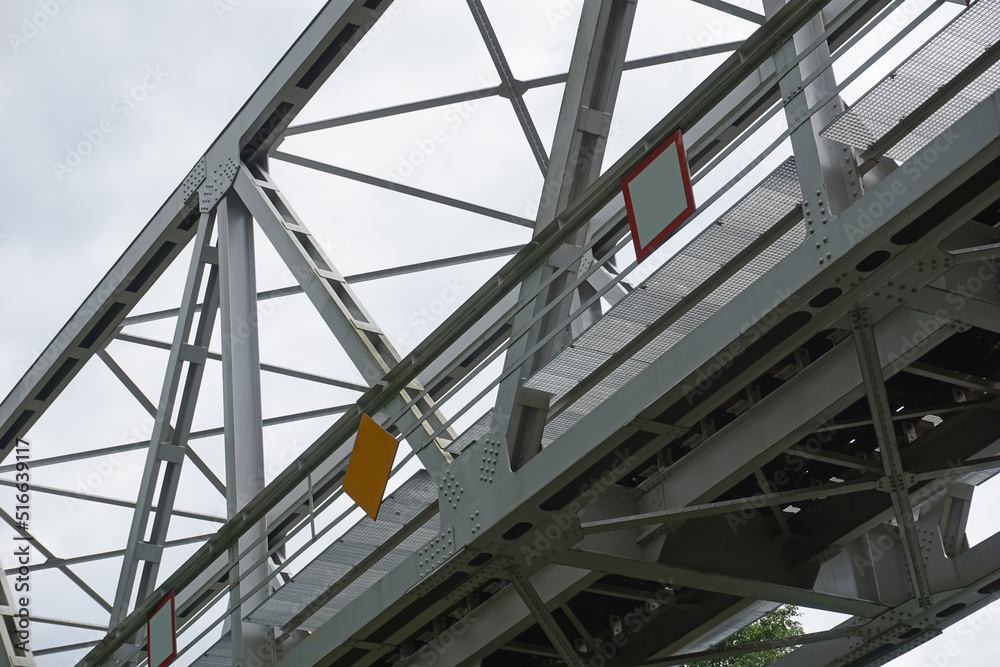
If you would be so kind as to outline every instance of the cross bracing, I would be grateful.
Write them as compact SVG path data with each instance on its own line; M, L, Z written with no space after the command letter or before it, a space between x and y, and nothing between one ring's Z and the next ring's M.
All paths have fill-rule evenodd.
M937 1L874 49L868 43L902 2L813 2L765 3L760 15L724 2L701 3L756 29L726 61L614 163L603 164L637 12L634 2L584 3L551 146L544 146L487 5L468 3L523 142L544 179L535 220L420 188L409 188L276 147L290 121L391 3L328 4L35 367L0 407L5 437L21 436L97 359L122 386L120 399L153 419L151 434L110 451L140 453L147 464L135 501L116 500L133 518L123 557L113 600L106 600L73 572L70 557L57 566L109 613L112 630L84 655L83 664L141 660L144 617L168 588L177 591L185 662L232 665L259 656L277 664L415 664L430 655L443 664L530 664L553 659L578 665L612 644L619 664L672 664L724 654L712 649L727 633L783 602L851 615L840 628L800 637L786 664L883 664L993 600L998 575L995 539L970 547L964 536L972 487L995 473L995 317L989 260L996 239L995 94L979 92L993 62L973 57L958 71L980 94L905 165L892 161L892 150L949 101L934 90L910 92L912 113L864 147L827 141L854 83L898 76L882 59L909 34L920 38L908 59L925 58L938 26L973 25L960 35L991 49L990 0L963 9ZM390 339L284 188L276 159L516 227L535 227L522 244L358 272L384 278L513 253L513 257L403 357ZM684 237L639 268L629 256L617 183L660 139L682 127L700 199ZM339 494L339 481L361 410L374 416L409 445L389 498L417 514L360 523ZM262 295L307 300L357 373L351 377L263 362L258 304ZM193 464L227 520L196 553L164 570L168 527L196 513L174 510L178 477ZM334 386L345 400L263 415L260 387L265 374ZM264 426L340 414L315 429L315 443L263 477ZM116 350L137 343L169 352L158 401L130 377ZM142 293L188 245L181 305L132 314ZM193 448L195 410L211 389L223 397L225 423L202 437L221 439L222 465ZM255 287L254 258L273 251L298 285L279 295ZM433 101L362 114L357 121L434 107ZM156 336L129 333L132 326L167 320L173 326ZM423 474L440 489L418 502L410 494ZM212 387L208 369L222 361L222 387ZM103 502L96 494L76 493L74 501Z

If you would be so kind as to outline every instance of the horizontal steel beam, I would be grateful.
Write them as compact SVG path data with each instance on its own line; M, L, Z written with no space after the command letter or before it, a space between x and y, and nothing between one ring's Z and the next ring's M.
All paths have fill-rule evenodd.
M350 284L364 282L467 263L513 255L525 246L519 245L428 261L345 276L344 280ZM124 318L121 327L176 317L179 312L178 308L154 311ZM257 292L257 302L303 294L302 287L298 285ZM349 383L282 368L283 373L337 386ZM367 387L360 385L351 385L359 391L366 391ZM262 365L262 370L274 369L279 367ZM195 312L199 312L204 304L199 303L195 307Z
M368 390L367 386L342 380L321 376L306 372L263 363L259 366L261 371L282 375L360 392L364 392ZM130 334L118 333L115 338L122 341L154 348L169 350L171 345L166 342L147 338ZM208 352L207 359L221 362L222 358L220 353Z
M704 661L721 661L727 658L752 654L779 648L793 647L851 638L857 634L855 630L830 630L791 636L763 641L682 654L673 657L633 663L622 667L672 667L700 663Z
M50 618L37 616L29 616L31 622L68 627L106 632L108 628L106 625L100 625L83 622Z
M32 651L33 655L39 657L48 655L52 655L94 647L100 643L97 641L88 641L54 647L38 649Z
M472 213L525 227L532 228L534 223L526 218L499 211L392 181L376 177L306 158L279 151L270 156L278 160L359 182Z
M444 96L346 115L334 118L293 125L285 130L284 135L291 136L426 110L497 96L502 92L499 85ZM712 45L633 60L623 64L626 70L636 69L734 51L742 45L742 41ZM526 90L564 83L568 77L568 73L563 73L521 81L520 83Z
M681 522L692 519L719 515L741 510L762 507L770 507L872 490L877 487L877 483L873 481L844 484L834 484L774 493L764 493L750 497L645 513L590 522L581 525L584 534L593 534L647 526Z
M135 503L108 497L44 486L31 483L31 490L45 494L71 498L77 500L109 505L131 509L135 509ZM195 512L173 509L172 514L173 516L217 523L225 523L227 518ZM16 488L19 484L15 481L0 479L0 486L4 486ZM156 505L152 505L152 510L156 511Z
M638 144L607 170L558 220L540 233L529 246L520 252L489 282L472 296L410 355L387 373L383 384L369 391L359 402L360 409L376 411L388 405L392 398L405 389L419 372L460 337L475 321L478 315L499 303L506 293L542 264L558 248L618 194L621 179L645 157L649 146L657 144L678 127L688 127L699 120L711 107L720 102L749 74L770 58L774 47L774 35L790 35L808 22L826 2L819 0L793 0L768 21L766 28L758 31L705 82L683 101ZM218 535L164 582L164 586L183 587L195 579L202 568L221 557L233 542L260 519L330 455L331 451L356 431L361 416L356 413L343 417L299 458L299 465L282 473L248 504L243 513L223 526ZM137 632L151 607L143 602L120 627L119 638ZM100 664L118 647L120 640L108 638L86 658L86 664Z
M721 0L693 0L697 3L758 25L763 25L766 18L762 15L735 4Z
M976 472L996 470L1000 470L1000 456L993 456L980 459L975 459L944 469L919 473L915 475L917 481L928 481L950 477L957 477Z
M923 377L940 381L962 387L978 390L994 396L1000 395L1000 383L984 378L940 367L924 362L915 362L906 367L906 372Z
M42 563L35 564L28 566L32 571L67 567L72 565L122 557L125 553L125 549L111 551L66 558L51 558ZM164 543L165 547L185 546L207 541L211 538L211 534L207 534L174 540ZM17 568L5 570L6 574L17 574Z
M570 549L551 555L551 562L570 567L574 567L612 575L643 579L649 581L662 582L673 587L683 586L707 591L837 612L874 618L892 607L873 601L846 597L809 589L799 588L716 573L700 571L661 563L577 549Z

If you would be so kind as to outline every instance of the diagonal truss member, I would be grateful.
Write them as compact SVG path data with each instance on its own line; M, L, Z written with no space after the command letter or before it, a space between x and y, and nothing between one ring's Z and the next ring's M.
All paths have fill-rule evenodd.
M547 608L528 578L518 566L512 565L505 571L512 584L528 608L565 662L572 667L584 667L584 663L580 659L572 645Z
M868 309L862 308L849 314L865 387L879 445L895 516L902 540L902 546L909 571L914 594L920 607L926 609L932 605L931 591L914 520L911 501L908 489L912 482L908 482L902 463L890 407L879 360L877 346Z
M485 10L480 0L467 0L468 4L501 80L501 94L508 96L543 176L547 173L549 159L543 144L524 101L522 89L524 84L515 79Z
M112 627L127 615L135 581L139 578L137 602L147 597L154 589L179 483L182 464L187 448L208 347L215 322L219 297L217 268L210 243L215 221L209 211L201 211L194 249L186 277L180 312L177 321L146 460L116 594L111 623ZM196 327L194 308L204 281L206 307L202 310ZM178 399L180 404L175 428L169 423ZM155 496L159 497L158 508L149 526ZM188 367L183 386L181 381L185 361ZM195 332L193 342L188 343L193 328ZM158 475L162 465L163 476ZM208 266L208 279L204 280Z
M266 171L260 170L261 179L253 178L244 166L237 174L234 189L248 208L261 229L368 384L376 385L402 358L382 330L301 220ZM409 408L399 424L401 432L407 432L410 425L420 422L422 440L410 442L425 467L431 470L451 458L443 452L445 444L431 435L446 422L435 408L429 395ZM423 390L418 383L411 383L405 391L400 392L388 409L392 412L411 402L411 396ZM452 440L457 436L449 427L445 436Z

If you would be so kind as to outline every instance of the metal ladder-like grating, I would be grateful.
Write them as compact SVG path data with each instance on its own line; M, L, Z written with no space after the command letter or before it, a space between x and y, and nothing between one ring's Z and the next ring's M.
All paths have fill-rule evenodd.
M473 424L469 427L446 448L448 452L454 455L458 455L480 438L487 434L490 428L493 414L493 410L489 409Z
M438 487L426 470L419 470L384 500L379 511L378 521L374 522L367 516L349 529L246 617L251 622L280 627L314 604L318 598L332 588L340 588L339 592L314 612L299 628L308 631L316 629L373 584L417 551L439 532L440 517L436 515L419 524L416 519L438 501ZM231 644L227 633L192 664L197 667L231 666ZM380 559L364 572L355 572L355 567L363 560L374 556ZM387 549L383 545L403 534L407 535L395 548Z
M620 350L673 306L712 276L753 242L800 206L802 200L794 159L790 157L681 251L669 260L579 337L530 378L526 386L553 394L553 401L557 400L591 374L616 351ZM543 445L550 444L687 335L800 245L805 235L804 222L795 225L668 326L652 341L604 378L587 393L547 424L542 441Z
M759 601L750 605L745 609L694 643L685 647L683 652L694 652L705 651L717 646L726 640L734 633L755 622L782 605L768 601Z
M823 137L865 151L874 144L964 70L1000 39L1000 0L979 0L962 12L863 96L845 112L820 132ZM887 150L884 155L901 162L910 158L969 111L1000 88L1000 62L985 71Z

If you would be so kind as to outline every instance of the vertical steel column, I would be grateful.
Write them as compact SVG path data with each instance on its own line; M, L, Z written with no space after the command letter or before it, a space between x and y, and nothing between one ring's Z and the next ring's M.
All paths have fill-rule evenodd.
M910 575L912 589L919 605L926 610L932 603L930 587L914 520L912 506L908 489L916 480L915 476L906 474L903 468L894 425L882 373L882 368L868 310L863 308L849 314L863 378L887 480L887 484L902 541L902 545Z
M263 444L253 225L253 219L242 201L232 191L219 203L219 262L221 278L220 296L223 372L226 476L228 516L233 517L264 488ZM232 612L230 623L234 667L265 665L273 663L273 640L267 627L242 622L243 610L253 609L267 597L265 586ZM248 564L264 558L267 548L265 539L230 572L231 582L237 573L244 579L232 587L231 604L241 596L241 591L251 589L267 577L266 563L250 572ZM263 520L239 540L239 551L243 551L267 530Z
M599 176L621 78L635 11L635 0L587 0L584 4L535 226L536 233L552 223L558 213ZM511 452L511 463L516 468L533 455L537 443L525 443L519 434L525 430L517 421L526 418L526 411L515 410L521 386L527 377L569 343L572 336L569 323L565 321L571 311L573 298L566 298L526 334L513 343L507 353L508 367L536 342L556 328L566 328L565 335L556 337L516 372L501 383L493 419L492 431L506 434ZM559 269L560 252L549 264L535 271L524 281L521 291L522 298L535 298L535 308L523 308L515 318L512 336L523 334L527 330L534 311L542 309L576 277L577 269L572 267L534 297L540 284ZM578 248L585 240L587 230L581 230L570 246Z
M813 114L809 123L805 123L792 133L791 140L805 203L814 205L813 211L822 211L821 215L835 216L863 195L853 150L821 137L819 131L845 110L843 102L838 96ZM810 108L837 86L834 71L829 67L803 90L802 83L805 76L830 63L830 48L824 41L779 81L779 88L785 103L785 113L789 126L800 121ZM817 16L774 54L774 64L779 71L820 36L825 30L821 14ZM769 18L786 5L786 0L764 0L765 15Z
M595 1L585 7L581 23L553 145L550 169L547 174L536 221L536 231L545 228L600 175L636 8L636 0L605 0L599 3ZM597 291L585 282L574 295L549 312L531 335L532 344L565 321L576 305ZM566 325L566 335L554 338L537 353L529 372L533 372L554 356L569 343L573 336L571 325ZM575 266L545 289L545 299L537 302L539 308L561 292L579 273ZM582 318L589 322L601 316L600 305L596 304ZM587 231L582 229L571 243L575 250L586 242ZM561 262L556 258L551 266L546 267L546 275L550 275Z

